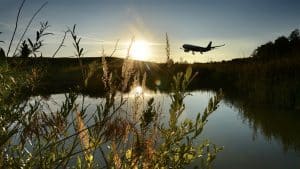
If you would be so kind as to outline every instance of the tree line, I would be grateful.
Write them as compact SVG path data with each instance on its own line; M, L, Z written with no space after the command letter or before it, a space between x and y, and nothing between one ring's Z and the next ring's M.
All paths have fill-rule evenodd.
M299 57L300 51L300 36L299 29L296 29L292 31L288 37L284 36L281 36L277 38L274 42L270 41L262 45L255 49L252 55L253 58L261 60L268 60L276 58L296 57Z

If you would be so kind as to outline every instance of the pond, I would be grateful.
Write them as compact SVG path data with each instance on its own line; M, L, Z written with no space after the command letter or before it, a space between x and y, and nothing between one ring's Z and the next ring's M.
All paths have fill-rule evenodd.
M284 110L276 109L266 106L255 106L244 103L242 99L232 98L225 97L221 102L217 110L208 117L208 122L204 128L203 134L197 140L202 141L207 138L213 143L219 146L224 146L224 149L218 153L213 165L217 169L221 169L226 168L235 169L261 169L270 168L274 169L291 168L300 168L300 122L299 124L300 114L298 110ZM199 91L193 91L186 97L185 102L186 108L181 118L195 119L197 113L203 111L209 100L215 93L211 91ZM154 93L149 91L144 93L141 104L145 105L148 99L152 97L155 99L155 103L161 107L162 119L168 115L168 111L171 101L167 93ZM85 105L89 105L88 112L92 113L95 109L97 104L103 102L103 98L89 97L85 96ZM64 94L54 94L45 100L46 103L51 105L50 107L54 108L64 100ZM134 102L132 95L135 95L131 93L123 95L128 98L129 103L128 107L130 110L130 102ZM192 168L200 162L196 161L189 167ZM78 102L83 98L80 95Z

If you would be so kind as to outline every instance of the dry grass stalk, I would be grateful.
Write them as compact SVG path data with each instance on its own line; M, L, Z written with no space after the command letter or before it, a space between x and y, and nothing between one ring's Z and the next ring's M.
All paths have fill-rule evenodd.
M134 61L132 60L127 59L125 60L124 61L122 67L122 72L123 86L122 90L125 91L129 86L130 81L132 78L135 72L134 63Z
M153 140L149 139L147 139L147 141L146 139L144 143L145 153L145 158L143 164L143 168L151 168L151 167L153 164L151 162L153 158L153 157L155 154L155 150Z
M104 138L106 138L108 140L118 140L118 141L122 140L123 142L127 142L129 133L132 128L132 124L128 121L125 119L121 118L117 118L109 122L107 122L106 129L104 133Z
M105 58L106 57L102 57L102 64L103 74L102 79L105 89L108 89L111 85L112 74L109 72L109 69L108 64Z
M133 43L134 41L134 37L133 37L128 48L126 59L124 61L122 67L122 72L121 76L122 74L123 84L122 91L124 91L129 87L129 83L135 72L134 63L136 63L132 60L129 60L130 55L130 51Z
M142 82L142 88L145 89L146 89L146 86L147 74L148 73L144 72Z
M76 127L78 134L78 136L81 142L81 145L84 151L85 158L87 161L90 157L91 156L90 151L90 140L89 136L88 131L80 114L80 112L77 112L76 119L77 125L77 129Z
M166 49L167 62L166 60L167 64L170 60L170 45L168 35L166 32L166 46L165 51Z
M115 142L113 141L112 140L112 144L111 148L112 146L113 157L113 161L114 165L116 168L117 169L121 169L121 160L118 153Z

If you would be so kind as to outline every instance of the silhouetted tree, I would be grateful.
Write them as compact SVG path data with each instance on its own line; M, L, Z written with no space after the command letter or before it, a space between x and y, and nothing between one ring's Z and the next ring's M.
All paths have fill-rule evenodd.
M275 41L274 46L277 53L276 52L277 57L282 57L282 55L283 55L287 52L289 51L290 47L289 41L288 38L284 37L286 36L282 36L278 38Z
M292 31L288 38L284 36L281 36L277 38L274 42L269 42L260 46L256 49L255 50L252 55L254 59L255 58L261 60L268 60L272 59L279 58L291 57L300 56L300 34L298 29L294 29L296 30Z
M294 29L296 30L292 31L290 35L289 34L290 45L292 49L292 51L294 55L295 56L296 56L300 57L300 36L299 29Z
M300 36L299 29L295 29L294 32L293 30L289 36L289 40L292 42L295 41L299 41L300 40Z
M274 55L274 46L273 42L269 42L260 46L254 51L254 55L252 55L256 58L264 58L268 59L272 56Z
M31 52L31 51L28 46L28 45L25 40L24 40L22 44L20 52L21 52L21 56L19 57L27 57L25 58L29 57L29 56Z

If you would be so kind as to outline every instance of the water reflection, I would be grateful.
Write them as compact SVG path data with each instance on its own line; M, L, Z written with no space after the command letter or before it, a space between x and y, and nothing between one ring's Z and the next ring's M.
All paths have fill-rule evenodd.
M234 168L238 169L242 168L246 169L259 168L300 168L300 154L299 150L300 140L300 127L299 123L300 115L298 111L285 109L284 110L274 109L270 106L255 106L247 103L241 98L228 97L226 94L224 99L218 110L210 117L207 125L204 130L203 137L213 141L215 144L224 146L224 150L217 157L214 168ZM193 92L193 96L189 100L187 107L192 107L198 105L204 93Z
M234 95L229 95L225 93L225 97L218 110L209 117L208 122L203 134L199 139L199 142L207 138L217 145L224 146L224 150L218 155L213 168L252 168L300 168L300 134L300 123L298 122L300 118L300 114L298 110L279 109L275 109L267 105L256 105L250 104L241 97L234 97ZM209 98L215 93L211 91L194 91L185 99L186 109L181 118L187 118L194 119L197 113L202 111L207 103ZM134 96L143 95L140 105L144 105L150 97L154 97L156 103L160 105L162 112L167 112L170 104L170 99L167 94L153 92L142 89L139 85L130 92L122 96L128 98L129 102L127 108L130 109L135 97ZM100 98L86 97L85 102L89 107L89 111L92 112L97 108L92 106L104 100ZM48 101L55 100L57 103L64 98L61 93L56 95L52 95ZM197 160L191 167L199 163ZM78 101L82 100L81 96ZM167 114L162 115L167 117Z
M263 105L257 106L259 105L251 105L246 103L241 99L236 99L227 97L226 100L228 104L234 106L240 113L241 118L253 129L253 139L256 139L257 135L261 134L265 136L267 140L278 140L282 144L284 152L290 149L297 151L300 151L300 125L299 121L300 117L300 113L298 110L280 109L275 109L270 106Z

